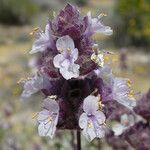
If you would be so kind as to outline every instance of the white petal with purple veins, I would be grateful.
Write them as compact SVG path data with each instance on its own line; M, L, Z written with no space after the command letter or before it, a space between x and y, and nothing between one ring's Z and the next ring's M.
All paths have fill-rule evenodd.
M129 108L130 109L132 109L136 104L136 102L134 98L133 97L129 97L129 93L131 89L130 88L127 83L128 79L114 77L113 81L112 90L113 99L117 101L119 103L120 103L125 106Z
M96 139L96 135L93 123L91 121L90 127L88 127L88 126L83 129L83 134L87 139L88 141L92 141L95 137ZM89 121L90 121L90 120L89 119Z
M99 124L103 124L105 122L106 118L105 114L101 111L96 111L95 116L96 119Z
M38 117L37 118L38 122L42 122L48 118L49 112L49 111L45 109L43 110L42 111L38 113Z
M38 130L40 136L50 136L50 138L53 138L54 134L56 130L56 126L58 122L59 110L59 106L57 102L48 97L48 98L45 99L43 103L44 110L42 110L42 111L38 113L38 115L37 119L39 123Z
M64 36L62 37L61 37L57 40L56 45L56 46L58 50L61 54L58 54L54 57L53 62L54 66L57 68L59 68L59 70L63 77L67 80L73 78L77 78L79 75L79 70L80 66L79 65L74 63L78 58L78 50L79 49L75 48L74 41L68 36Z
M78 58L78 49L76 48L71 51L71 55L73 60L71 61L75 62Z
M84 136L90 141L91 141L96 137L100 138L104 137L105 133L104 127L104 123L106 118L103 112L99 111L98 108L98 97L97 97L90 95L84 99L83 106L84 113L82 113L79 119L79 125L81 129L83 129L82 131Z

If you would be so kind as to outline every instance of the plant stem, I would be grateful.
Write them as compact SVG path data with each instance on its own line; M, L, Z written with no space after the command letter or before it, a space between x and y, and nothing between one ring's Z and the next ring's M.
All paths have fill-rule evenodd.
M79 130L77 130L77 150L81 150L81 134Z
M72 150L76 150L75 140L74 131L71 131L72 140L71 138L71 140Z
M98 150L101 150L102 148L101 141L99 140L101 139L97 140L98 144Z

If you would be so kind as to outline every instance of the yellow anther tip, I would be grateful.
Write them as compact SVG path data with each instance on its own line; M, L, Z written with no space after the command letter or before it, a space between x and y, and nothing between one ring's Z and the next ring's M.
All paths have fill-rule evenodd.
M92 126L91 121L88 121L88 128L91 128Z

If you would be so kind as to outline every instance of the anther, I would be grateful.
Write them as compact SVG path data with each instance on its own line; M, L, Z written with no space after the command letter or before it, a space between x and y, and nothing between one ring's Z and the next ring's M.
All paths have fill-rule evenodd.
M92 124L90 120L88 120L88 128L91 128L92 126Z
M34 115L33 113L32 119L36 118L38 114L39 113L35 113Z

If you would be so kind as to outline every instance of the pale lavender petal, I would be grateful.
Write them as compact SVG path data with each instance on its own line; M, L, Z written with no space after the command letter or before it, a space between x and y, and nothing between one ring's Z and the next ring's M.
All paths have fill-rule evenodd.
M53 41L52 38L53 40L51 33L50 34L49 24L47 24L45 28L45 32L41 31L42 30L38 31L37 35L38 35L34 43L33 42L32 51L31 49L30 54L37 53L38 52L42 52L46 50L46 49L52 45Z
M84 129L86 126L87 128L88 118L86 113L84 113L80 116L79 121L79 125L81 129Z
M135 99L131 97L131 99L128 95L128 93L129 93L131 89L130 88L127 84L127 80L129 79L119 78L114 78L113 80L113 84L112 91L113 99L125 106L129 108L130 109L132 109L136 104L136 103Z
M46 120L50 114L48 110L45 109L40 112L38 114L37 118L38 122L42 122Z
M39 124L38 128L38 132L40 136L50 136L48 137L53 138L54 134L56 130L56 125L53 124L53 122L43 123L43 122Z
M76 48L72 50L71 53L72 58L72 62L75 62L78 58L78 49Z
M62 63L64 60L65 59L63 55L61 54L59 54L55 56L53 60L53 63L56 68L60 68Z
M125 128L122 124L118 123L112 126L112 130L113 130L115 135L118 136L122 134L125 129Z
M88 12L87 17L88 15L89 25L89 29L87 30L90 30L95 33L101 33L107 35L111 35L113 33L112 29L108 26L103 25L103 24L100 19L102 18L100 17L96 18L92 18L91 16L91 12Z
M83 105L83 109L86 113L90 115L91 114L97 113L96 112L98 109L98 101L97 97L93 96L94 95L90 95L84 99Z
M38 129L39 136L46 136L46 132L44 123L43 122L39 124Z
M70 38L71 37L67 35L62 37L61 36L58 40L57 39L56 46L59 52L60 51L73 50L75 48L74 41Z
M58 103L54 100L52 100L52 99L48 97L48 98L45 99L43 103L44 105L45 110L46 109L51 113L59 113L59 107Z
M112 30L109 26L105 26L99 22L97 25L95 23L94 31L98 33L101 33L107 35L112 35L113 31Z
M86 137L88 141L92 141L96 136L95 130L94 127L92 120L89 128L88 125L84 128L82 132L85 137ZM89 121L90 121L90 120L89 119Z
M95 73L96 73L98 77L102 78L105 83L108 84L112 85L112 81L113 77L112 70L108 65L103 65L105 66L100 68L96 70L95 69Z
M43 103L44 105L44 110L40 112L39 113L37 119L39 123L38 130L40 136L50 136L50 138L53 138L54 134L56 130L56 126L58 122L59 111L59 107L58 103L54 100L53 100L49 97L45 99Z
M43 88L43 77L42 77L38 75L35 76L29 80L27 80L24 84L24 88L23 86L24 89L21 95L22 98L27 98L31 96L33 94L37 92Z
M95 116L96 119L99 124L100 125L101 125L105 122L106 118L105 114L101 111L96 111Z
M61 67L64 68L69 68L70 64L71 65L69 60L67 59L66 59L61 63Z
M76 78L79 77L79 70L80 66L77 64L70 64L70 65L67 69L66 67L62 68L64 67L60 68L60 72L65 79L68 80L72 78Z

